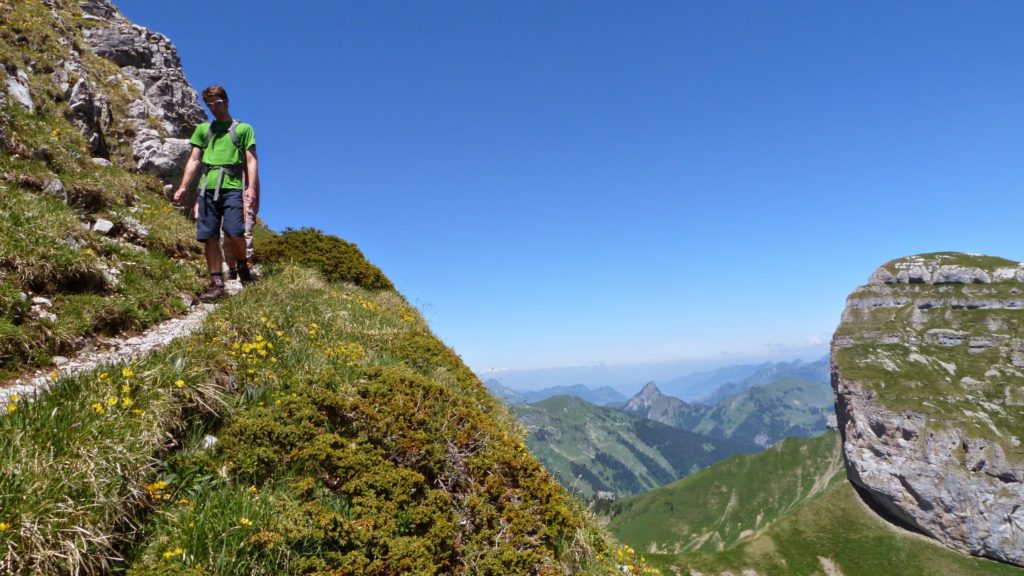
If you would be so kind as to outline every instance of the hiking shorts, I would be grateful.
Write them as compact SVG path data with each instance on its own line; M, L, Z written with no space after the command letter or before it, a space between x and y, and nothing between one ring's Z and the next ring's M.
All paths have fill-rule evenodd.
M213 200L214 192L209 190L200 198L200 203L198 207L197 230L197 240L203 242L213 239L219 239L222 227L226 237L243 237L245 232L245 227L243 207L243 191L239 189L222 189L218 201Z

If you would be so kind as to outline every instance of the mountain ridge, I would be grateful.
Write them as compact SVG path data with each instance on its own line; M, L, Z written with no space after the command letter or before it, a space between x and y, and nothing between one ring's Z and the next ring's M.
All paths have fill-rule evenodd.
M776 369L774 365L754 374L759 374L745 390L722 399L713 405L689 404L679 399L664 395L655 383L649 383L622 408L626 412L643 416L675 427L724 439L732 439L756 444L764 448L790 435L813 436L826 430L829 416L833 414L831 389L827 383L802 380L792 374L819 374L820 361L810 364L798 362L786 365L785 369ZM779 377L776 381L763 385L755 384L771 377Z
M757 451L755 446L711 437L678 429L655 421L630 415L612 408L594 405L576 397L557 396L535 403L513 405L518 421L528 431L527 444L530 450L565 487L585 497L615 498L655 488L673 481L735 453Z
M525 449L520 428L462 361L431 332L419 312L389 286L370 284L380 273L355 246L306 228L257 241L257 259L299 234L306 252L342 266L331 273L287 263L288 249L257 283L218 304L198 332L142 357L59 378L46 391L31 397L9 396L0 415L0 495L0 525L0 572L7 574L127 573L136 576L176 574L393 574L572 574L591 576L618 574L614 542ZM144 328L189 309L204 273L191 222L167 202L165 187L181 170L181 134L203 117L168 38L128 22L109 1L25 0L6 5L0 32L0 108L0 367L6 375L49 365L100 337Z

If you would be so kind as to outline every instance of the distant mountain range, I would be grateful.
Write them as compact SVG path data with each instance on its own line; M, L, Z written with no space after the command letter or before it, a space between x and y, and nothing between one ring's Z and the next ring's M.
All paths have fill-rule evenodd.
M720 375L747 374L742 380L717 387L740 390L713 405L691 404L662 393L653 382L628 401L612 389L593 390L581 385L527 392L513 391L492 380L486 382L492 393L505 398L522 425L529 431L528 448L565 487L586 497L605 492L620 497L659 487L733 454L756 452L788 436L814 437L825 431L827 416L833 413L833 394L822 372L827 372L824 360L815 363L789 362L723 370ZM531 402L531 397L542 397L555 392L567 393ZM797 376L816 378L820 381L803 380Z
M582 384L567 386L558 386L532 391L526 391L514 390L503 385L495 379L488 379L485 384L492 394L502 399L509 404L531 403L538 402L557 396L571 396L582 399L592 404L600 406L624 402L629 398L616 390L608 386L592 389Z
M742 392L754 387L768 385L785 377L789 377L814 382L829 383L830 379L828 356L811 363L807 363L801 360L797 360L790 362L770 363L759 366L753 373L740 380L727 382L719 386L709 393L695 400L700 404L713 405L725 398ZM671 394L670 388L666 387L666 393Z
M715 439L669 426L649 419L632 415L607 407L601 407L570 396L557 396L536 403L511 405L518 419L528 432L527 447L568 490L586 497L602 492L619 497L638 493L661 486L739 452L752 453L759 449L755 446L724 439Z
M655 383L650 383L639 393L627 402L623 408L625 412L645 417L682 429L711 436L766 447L788 436L813 437L825 431L828 416L834 413L833 393L827 377L827 360L808 364L800 362L774 364L760 367L739 383L719 386L719 391L736 391L731 395L722 397L713 404L691 404L664 394Z

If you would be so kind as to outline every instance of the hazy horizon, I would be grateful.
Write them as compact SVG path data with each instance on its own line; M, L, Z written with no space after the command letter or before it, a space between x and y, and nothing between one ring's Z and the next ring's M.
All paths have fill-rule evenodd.
M647 383L653 381L657 384L663 384L676 378L736 365L789 362L800 360L808 363L817 361L828 354L828 346L806 348L802 353L789 356L723 356L717 359L710 358L646 363L605 364L521 369L473 370L482 381L495 380L516 391L534 391L557 386L568 386L582 384L592 389L608 386L628 396L636 394Z

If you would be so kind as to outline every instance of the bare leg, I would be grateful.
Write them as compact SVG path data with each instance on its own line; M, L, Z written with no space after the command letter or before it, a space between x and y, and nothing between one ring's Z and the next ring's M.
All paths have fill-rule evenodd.
M208 268L211 273L222 273L222 256L218 239L209 239L204 242L206 261L207 259Z
M231 252L234 257L235 262L242 263L246 262L246 242L244 237L232 237L227 239L230 246Z

